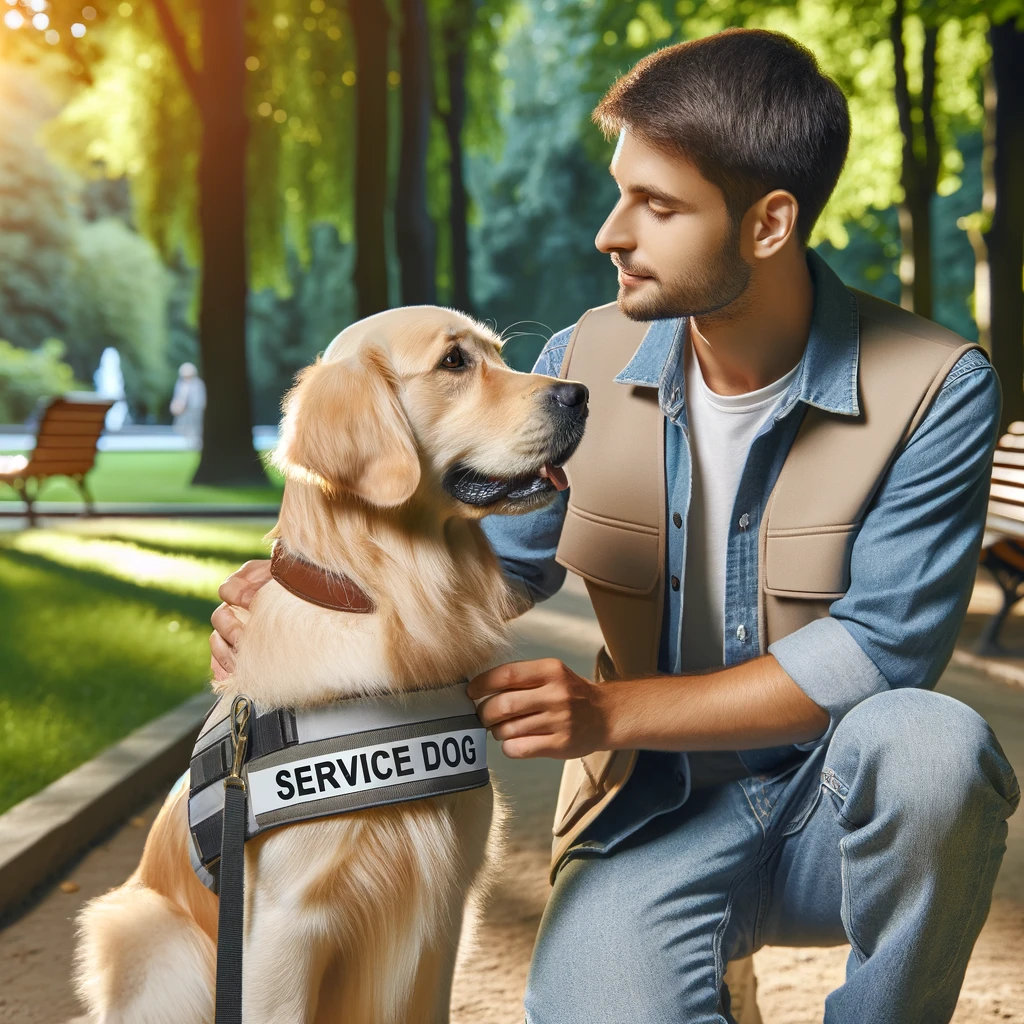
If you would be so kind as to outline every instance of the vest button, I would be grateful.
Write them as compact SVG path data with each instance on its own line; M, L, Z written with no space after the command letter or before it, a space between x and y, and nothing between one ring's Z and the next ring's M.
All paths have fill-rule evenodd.
M672 519L673 523L676 528L681 528L682 524L682 516L678 511L673 513Z
M739 519L739 526L740 530L745 530L749 527L750 521L750 517L748 513L743 513Z
M673 575L670 580L670 583L673 591L678 591L680 587L680 581L677 576Z
M744 624L740 624L737 628L736 632L736 636L741 642L745 642L748 636L748 632L746 627Z

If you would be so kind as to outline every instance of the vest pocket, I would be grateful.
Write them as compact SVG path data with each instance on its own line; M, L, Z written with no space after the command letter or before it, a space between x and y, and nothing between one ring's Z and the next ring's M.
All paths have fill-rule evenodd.
M556 555L557 561L585 579L619 591L646 595L655 587L660 576L660 540L658 527L610 519L569 504Z
M850 576L849 567L851 546L859 529L859 524L842 525L769 531L766 539L765 564L765 592L771 596L811 599L836 599L843 596L849 588Z

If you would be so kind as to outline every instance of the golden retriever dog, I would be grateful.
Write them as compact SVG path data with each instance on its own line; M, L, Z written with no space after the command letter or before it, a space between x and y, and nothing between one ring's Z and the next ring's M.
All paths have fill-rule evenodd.
M355 581L374 602L370 615L319 608L271 580L253 602L233 676L213 686L225 714L235 694L247 694L261 708L314 708L357 696L447 687L495 663L506 648L512 600L477 520L490 513L518 513L541 506L566 482L560 467L583 437L587 390L581 385L513 371L501 362L499 340L491 331L462 314L434 307L411 307L378 314L344 330L315 364L302 371L286 399L276 463L288 476L279 519L271 535L290 554ZM246 1023L434 1024L448 1019L451 982L464 916L470 918L493 830L494 798L488 787L304 821L263 832L247 841L243 1010ZM89 903L80 917L75 983L92 1021L104 1024L203 1024L213 1021L218 902L190 867L186 780L169 795L150 831L140 865L124 885Z

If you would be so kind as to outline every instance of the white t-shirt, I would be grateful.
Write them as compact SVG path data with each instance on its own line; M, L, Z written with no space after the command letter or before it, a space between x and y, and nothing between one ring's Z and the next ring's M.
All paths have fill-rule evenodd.
M716 394L706 385L692 345L688 340L685 359L686 404L692 465L692 483L687 525L682 624L682 668L685 673L723 666L725 579L727 543L739 484L752 440L777 405L797 373L798 366L767 387L741 395L729 396Z

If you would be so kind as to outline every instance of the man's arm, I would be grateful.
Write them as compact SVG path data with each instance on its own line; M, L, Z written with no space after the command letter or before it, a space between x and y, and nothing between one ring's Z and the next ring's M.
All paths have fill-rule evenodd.
M492 695L477 708L481 719L501 743L506 756L572 758L607 749L698 750L750 749L809 741L821 735L829 726L829 715L800 689L770 654L721 671L686 677L669 676L594 684L555 659L507 664L479 675L470 683L469 694L474 700Z
M999 393L995 373L983 356L972 351L956 364L910 443L902 450L879 490L852 549L850 591L831 606L829 615L772 644L768 655L731 668L702 675L595 684L579 678L558 661L539 661L497 668L472 680L469 693L474 699L496 694L480 706L480 715L510 756L577 757L595 750L622 747L681 750L746 749L792 743L810 747L826 741L844 715L864 698L896 686L933 686L949 658L970 596L985 519L991 457L998 429Z

